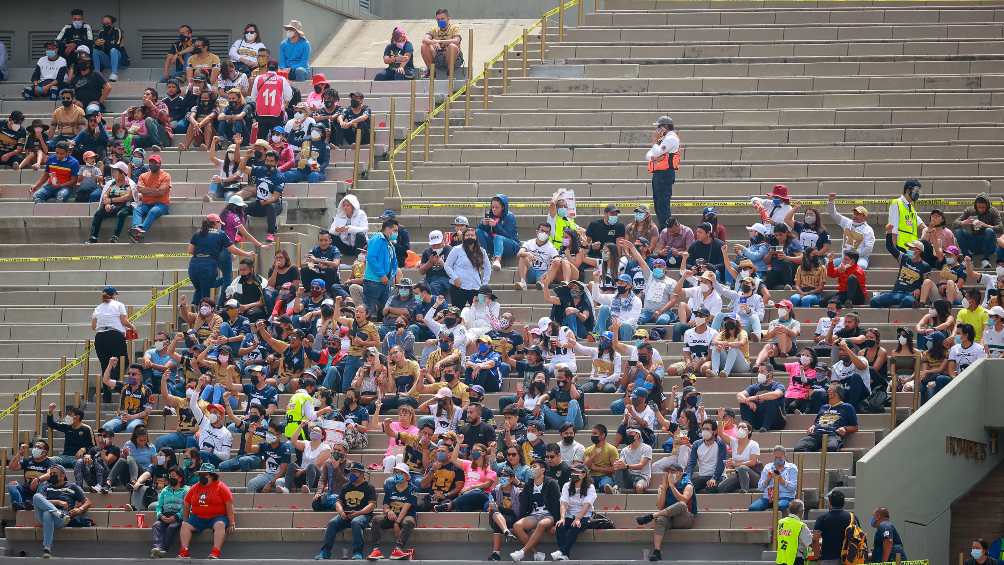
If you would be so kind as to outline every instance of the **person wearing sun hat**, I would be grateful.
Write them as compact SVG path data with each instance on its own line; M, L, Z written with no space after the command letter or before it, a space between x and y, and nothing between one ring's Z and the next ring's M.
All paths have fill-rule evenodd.
M212 549L209 555L209 559L220 559L221 551L227 534L233 533L237 526L232 492L226 484L220 481L219 472L214 464L206 462L198 468L198 482L190 488L184 499L184 514L187 518L180 529L180 549L177 557L186 559L191 557L189 548L193 535L208 529L212 530Z
M751 202L758 213L762 222L768 224L774 224L783 223L788 214L791 210L789 188L783 184L775 184L771 190L765 197L752 197Z
M280 43L279 52L278 67L280 71L285 71L288 75L290 81L304 81L311 77L310 61L311 53L311 46L308 40L301 20L291 19L289 23L282 26L286 33L286 38Z

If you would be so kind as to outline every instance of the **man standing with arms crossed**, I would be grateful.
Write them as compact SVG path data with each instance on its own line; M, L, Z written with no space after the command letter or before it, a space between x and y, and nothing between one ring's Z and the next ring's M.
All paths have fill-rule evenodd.
M672 189L676 179L676 172L679 168L679 160L680 142L678 136L674 129L673 119L665 115L658 118L653 125L657 127L653 135L652 146L646 155L649 171L652 175L652 192L659 228L664 227L671 214Z

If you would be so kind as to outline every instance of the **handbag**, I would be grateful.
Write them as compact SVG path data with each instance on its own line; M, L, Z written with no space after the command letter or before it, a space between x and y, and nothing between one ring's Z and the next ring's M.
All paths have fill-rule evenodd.
M607 517L603 514L594 512L589 520L587 529L595 529L600 530L615 529L614 523Z

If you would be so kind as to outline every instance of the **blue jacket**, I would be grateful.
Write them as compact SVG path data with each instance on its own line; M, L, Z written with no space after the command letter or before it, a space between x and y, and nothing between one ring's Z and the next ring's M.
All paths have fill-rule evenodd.
M718 452L716 458L716 464L715 473L713 478L718 482L722 482L725 469L725 464L727 457L727 447L721 439L716 437L715 442L718 447ZM698 446L702 444L703 440L693 444L690 454L688 463L685 472L690 477L694 477L698 468L697 459Z
M502 206L502 211L499 223L492 228L479 223L478 229L500 235L518 242L519 240L517 232L516 219L514 215L509 211L509 200L506 195L499 193L494 196L499 199Z
M750 260L758 272L763 273L768 270L765 259L770 250L769 244L766 241L758 243L752 243L741 251L741 256Z
M305 38L301 37L298 42L294 43L287 38L280 43L279 54L279 68L286 69L294 69L300 67L306 69L310 68L309 61L311 50L310 43Z
M386 276L390 285L395 278L398 267L397 258L392 246L382 232L370 236L367 249L364 279L369 281L380 282L382 277Z

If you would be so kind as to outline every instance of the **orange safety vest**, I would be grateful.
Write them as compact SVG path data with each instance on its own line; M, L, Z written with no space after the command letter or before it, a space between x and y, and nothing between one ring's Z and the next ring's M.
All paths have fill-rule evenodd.
M680 166L680 156L679 152L671 154L667 153L653 160L648 161L648 173L669 170L671 166L672 170L679 170Z

